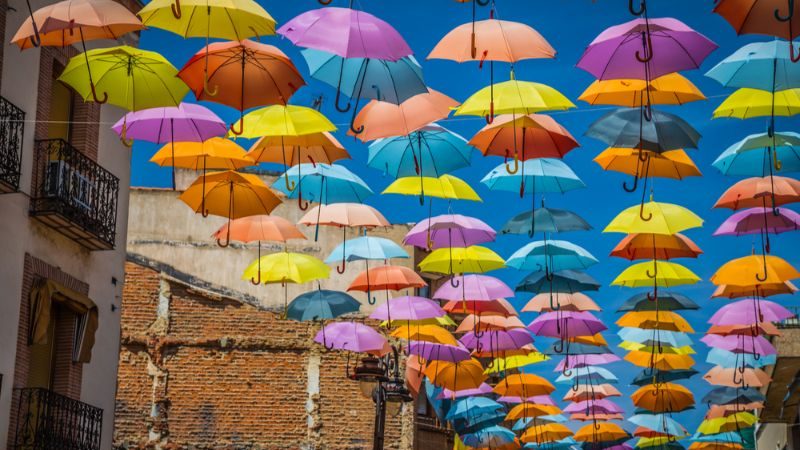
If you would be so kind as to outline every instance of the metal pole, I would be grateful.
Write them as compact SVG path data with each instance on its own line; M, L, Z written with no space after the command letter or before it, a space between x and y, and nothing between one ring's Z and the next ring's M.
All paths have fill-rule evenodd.
M378 384L375 391L375 418L373 442L373 450L384 450L385 417L386 413L384 384L381 380Z

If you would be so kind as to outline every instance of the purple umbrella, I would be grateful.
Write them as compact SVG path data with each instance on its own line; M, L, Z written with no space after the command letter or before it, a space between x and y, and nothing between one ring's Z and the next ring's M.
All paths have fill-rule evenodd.
M434 293L433 298L439 300L451 300L490 301L503 298L509 298L514 296L514 291L503 282L495 277L484 275L472 274L468 275L453 276L459 286L454 288L453 283L445 283Z
M620 406L611 401L604 399L599 400L585 400L570 404L562 410L568 413L583 413L587 411L587 409L596 413L605 414L620 414L624 412Z
M746 299L725 305L712 315L708 322L713 325L754 325L761 322L779 322L794 316L794 314L782 306L774 302L758 299Z
M467 247L493 241L495 240L496 232L484 222L476 218L454 214L446 214L422 220L408 232L404 239L405 244L426 249L434 249L450 247Z
M124 142L128 140L141 140L158 144L172 143L174 156L174 142L203 142L213 137L224 136L228 130L227 125L215 114L207 108L197 104L182 103L175 107L162 107L130 112L124 115L112 128ZM175 170L173 165L172 182L174 191L175 188Z
M567 311L554 311L542 314L529 324L527 328L536 335L541 336L557 338L564 340L571 337L586 336L592 336L608 328L602 322L589 312Z
M718 229L714 232L713 236L724 235L733 235L737 236L749 234L753 234L766 232L776 234L800 229L800 214L787 208L777 208L774 215L772 208L757 207L740 211L732 215L722 223Z
M352 322L335 322L327 325L315 335L314 341L323 345L330 350L336 349L362 353L368 353L380 356L388 352L389 348L389 344L385 337L372 328L363 324Z
M554 371L560 372L567 368L583 367L588 366L602 365L620 361L621 359L617 356L611 353L607 353L603 354L588 354L568 355L558 363Z
M373 319L394 321L401 320L422 320L436 318L446 315L446 313L437 302L431 300L423 297L411 296L404 296L391 299L377 307L369 317Z
M465 333L459 340L466 348L480 352L485 349L491 352L496 351L513 350L518 349L534 341L533 337L529 331L525 329L512 329L507 331L501 330L491 330L483 332L477 335L473 332Z
M577 65L601 80L632 78L646 80L651 80L673 72L698 68L707 56L718 47L715 43L678 20L671 18L650 19L639 18L626 23L608 28L603 32L588 46Z
M556 406L555 401L548 395L539 395L525 398L513 396L502 396L497 399L497 401L503 403L516 404L525 402L526 403L530 403L542 405Z
M470 351L462 346L457 346L444 344L440 344L422 341L411 341L408 346L408 353L419 356L428 361L438 360L436 361L458 362L471 359Z
M748 353L756 355L772 355L776 354L776 349L769 341L762 336L742 335L730 335L726 336L710 334L700 340L711 347L737 353Z
M483 383L477 388L455 391L445 388L444 387L442 391L437 397L437 399L450 399L467 397L478 396L489 394L493 392L493 388L489 385L485 383Z

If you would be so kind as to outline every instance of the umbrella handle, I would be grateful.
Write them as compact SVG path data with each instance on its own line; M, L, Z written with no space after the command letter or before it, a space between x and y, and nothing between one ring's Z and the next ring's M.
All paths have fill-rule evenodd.
M177 19L181 19L182 14L181 9L180 0L174 0L174 3L171 4L171 9L172 13L176 20Z
M648 101L644 107L642 111L643 116L646 121L648 122L652 121L652 107L650 102ZM640 158L641 160L641 156L640 154Z
M643 42L644 51L644 55L637 49L635 56L638 61L642 63L646 63L652 60L653 56L653 50L652 41L648 31L641 33Z
M630 13L635 16L640 16L644 14L646 10L646 4L645 0L642 0L640 3L639 10L635 9L634 4L634 0L629 0L628 4L628 8Z
M494 120L494 101L490 102L490 110L489 114L485 116L485 120L487 124L492 124Z
M331 0L318 0L318 3L324 5L328 5L333 1Z
M261 282L261 273L259 269L257 278L251 278L250 281L253 285L259 285Z
M766 281L768 277L766 260L766 256L764 255L762 259L763 259L763 267L764 271L763 278L762 278L761 274L757 273L755 277L758 281L762 282Z
M633 179L633 183L632 187L628 187L628 185L627 181L624 181L622 186L625 192L631 193L636 191L638 187L638 184L639 178L638 174L635 174Z
M28 8L32 26L34 33L33 37L29 38L32 45L37 48L41 46L41 39L38 27L33 16L33 12L30 4L30 0L26 0Z
M108 100L108 94L107 92L103 92L103 98L101 99L98 97L94 83L90 83L90 87L94 103L95 102L101 104L105 104Z
M450 279L450 285L454 288L458 288L460 285L460 281L456 280L455 276L452 276Z
M656 301L658 297L657 290L654 290L653 294L651 296L651 292L648 291L646 294L647 299L652 302Z
M241 118L238 121L239 127L238 131L235 127L236 123L232 123L229 127L230 131L235 135L238 136L242 135L244 131L243 126L243 117L239 117Z
M792 62L800 62L800 54L799 52L796 56L794 48L793 41L790 41L790 57Z
M216 239L216 242L219 247L224 248L228 247L230 245L230 241L229 236L228 238L224 244L222 243L221 239ZM254 283L257 284L259 283Z
M651 273L649 267L646 271L646 276L651 279L655 279L657 277L658 273L658 268L657 263L654 263L654 269L652 273Z
M481 6L485 6L489 5L489 4L491 0L475 0L476 3Z
M653 216L653 214L649 212L647 217L645 217L644 212L644 203L640 203L640 209L639 213L640 219L646 222L651 220Z
M564 340L562 339L560 339L557 344L554 345L553 348L555 352L559 354L563 352L564 348Z
M346 262L343 256L341 267L338 265L336 267L337 273L342 274L346 271Z
M134 141L133 139L127 139L127 123L123 121L123 125L120 134L120 140L123 145L128 148L132 148ZM107 98L107 93L106 96Z
M286 189L290 191L294 191L296 187L296 182L290 180L287 172L284 172L284 177Z
M259 239L258 244L258 257L257 262L258 260L257 278L251 278L250 281L253 285L259 285L261 282L261 267L260 263L261 259L261 242ZM227 241L230 241L229 237ZM218 239L218 243L219 245L219 241Z
M214 97L218 95L219 88L218 85L214 85L213 89L209 89L208 78L208 72L204 73L204 79L203 90L204 94L205 94L211 97Z
M307 210L309 206L309 202L308 201L304 201L302 197L302 190L300 190L298 194L298 199L297 203L300 210L305 211Z
M350 111L351 107L351 106L350 102L347 103L345 108L340 106L341 91L337 90L335 101L335 106L338 112L344 113Z
M518 155L516 151L514 152L513 163L514 161L513 170L506 160L510 157L510 151L506 148L505 153L504 162L506 170L508 174L512 175L517 173L519 169L519 162Z
M794 9L794 0L787 0L787 6L788 10L787 15L783 15L777 7L774 11L774 15L775 19L781 22L786 22L790 21L793 17Z

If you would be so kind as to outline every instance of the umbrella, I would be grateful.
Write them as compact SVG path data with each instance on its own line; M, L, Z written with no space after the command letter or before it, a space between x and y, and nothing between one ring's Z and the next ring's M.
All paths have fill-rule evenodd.
M719 268L711 277L711 282L717 285L750 286L764 284L782 283L800 277L800 273L786 261L776 256L768 255L751 255L729 261Z
M466 397L455 401L445 416L446 421L460 418L469 419L469 415L478 415L487 412L493 412L503 408L503 405L491 399L484 397Z
M613 423L608 422L600 423L590 424L584 426L575 432L574 437L575 441L593 443L614 441L621 440L626 440L631 436L619 426Z
M567 270L586 269L599 261L583 248L567 241L557 240L546 240L544 241L535 241L527 244L516 251L506 260L506 266L521 270L544 270L548 272Z
M440 344L423 341L411 341L408 346L408 353L412 355L417 355L427 361L435 361L458 362L470 360L472 356L469 350L460 345L456 345Z
M506 317L518 315L512 305L506 299L498 299L494 300L481 301L449 300L443 307L444 310L452 314L490 314L501 315Z
M460 341L466 348L480 352L486 351L500 353L505 350L515 350L533 342L533 337L526 329L518 329L505 330L490 330L482 332L478 334L472 331L468 332L460 338Z
M619 397L623 394L611 384L600 384L598 385L580 385L577 390L575 389L570 389L564 396L563 401L576 401L590 399L600 399L610 397ZM573 355L573 357L582 356L591 356L589 355Z
M381 356L387 352L388 343L385 337L380 334L372 328L363 324L352 322L334 322L323 327L316 335L314 341L321 344L330 350L334 349L343 350L360 353L368 353L377 356Z
M710 370L702 377L709 383L715 385L720 385L732 387L739 387L739 386L760 388L769 385L772 379L767 373L762 370L757 368L739 367L724 368L719 366L716 366Z
M648 347L641 351L631 351L625 356L625 360L639 367L652 368L663 370L686 370L692 367L695 363L692 357L688 355L666 353L658 353L657 347ZM660 348L665 350L665 347Z
M535 230L547 233L559 232L576 231L582 230L587 231L592 229L591 225L574 212L566 210L550 208L542 206L541 208L518 214L508 221L500 232L503 234L522 234L527 233L531 238Z
M488 374L506 372L512 369L517 369L549 360L549 357L539 352L532 352L527 354L519 355L503 356L496 358L488 364L491 365L484 371ZM535 403L540 403L544 400L536 399Z
M800 47L795 43L789 44L787 41L777 40L751 43L744 46L720 62L707 72L707 76L717 81L724 86L735 88L750 88L768 91L780 91L800 87L800 68L793 63L786 49L789 45L793 45L796 52Z
M387 227L390 225L383 215L378 211L370 206L358 203L335 203L333 204L320 204L312 208L302 217L298 220L298 224L309 225L307 226L315 225L315 242L318 238L319 225L339 227L343 228L347 227L364 228L369 229L377 227ZM346 229L343 232L346 238Z
M454 276L457 282L453 284L449 283L443 283L434 293L432 298L439 300L449 300L454 301L469 300L487 302L497 299L513 297L515 292L498 278L486 275L475 274L463 275Z
M675 72L653 79L649 83L643 79L614 79L596 80L582 93L579 99L593 105L609 105L629 107L639 107L646 104L649 99L650 104L680 105L694 101L705 100L705 96L692 82L679 73Z
M594 278L584 272L573 270L565 270L563 271L555 272L549 275L543 271L534 272L528 275L516 285L515 291L520 292L532 292L537 294L550 291L554 293L558 292L571 293L594 290L598 290L600 285Z
M733 431L739 432L741 428L752 426L758 422L757 418L754 414L747 412L739 412L726 417L707 420L704 420L698 427L698 433L709 435Z
M587 367L576 367L570 372L572 373L566 375L562 373L556 380L556 383L570 383L574 381L601 381L595 384L615 383L614 384L618 383L618 378L611 372L605 368L593 366L589 366Z
M518 114L526 115L539 112L567 110L576 107L573 103L557 90L547 85L533 82L516 80L512 70L510 81L495 83L476 92L461 104L455 111L455 116L464 115L480 116L486 118L487 123L492 123L496 114Z
M499 396L513 396L526 398L539 395L549 395L555 390L554 386L544 378L540 376L528 373L521 373L517 374L512 374L508 375L497 383L492 391Z
M456 199L459 200L482 201L476 192L464 181L452 175L443 175L437 178L429 177L410 177L400 178L391 183L381 194L394 194L419 196L420 200L420 204L424 204L424 196L442 198L452 200Z
M336 127L322 114L313 108L293 105L275 104L249 112L240 119L240 130L232 134L247 139L258 138L266 136L299 136L325 132L335 131Z
M800 227L800 214L797 213L787 208L776 208L772 214L772 208L757 207L740 211L732 215L722 223L718 229L714 232L713 236L724 235L731 235L738 236L750 234L759 234L766 235L769 233L777 234L792 231L797 231ZM767 251L769 249L767 240Z
M707 363L727 368L755 367L759 368L775 364L778 355L756 355L744 353L737 353L718 348L711 348L706 359Z
M723 101L713 112L713 118L732 118L745 119L759 117L771 117L774 123L774 116L791 116L800 113L800 88L783 90L784 91L773 92L747 88L740 88Z
M534 418L558 414L562 411L557 406L532 403L522 402L511 409L506 416L506 421L518 420L524 418Z
M792 178L776 176L772 177L758 177L750 178L737 182L722 194L715 204L714 208L727 208L735 210L754 207L775 207L800 201L800 181Z
M600 311L599 306L589 297L579 292L571 293L555 292L552 296L552 300L549 294L539 294L533 297L522 309L523 312L549 312L554 310L551 306L551 300L555 309L565 311Z
M671 235L645 233L639 234L629 234L619 242L615 248L611 251L610 255L630 260L647 259L654 259L667 260L675 258L697 258L702 252L698 246L687 237L679 233Z
M556 365L555 371L562 371L569 367L582 367L594 365L602 365L620 361L620 358L610 352L606 354L569 354L565 355L565 358Z
M393 321L402 321L421 320L446 316L446 312L440 307L438 303L424 297L410 296L404 296L391 299L379 306L370 314L370 318L375 319Z
M328 278L330 269L321 261L309 255L285 251L260 257L246 268L242 276L242 280L249 280L254 283L272 284L279 283L284 287L285 305L288 300L288 283L300 284L316 280Z
M694 284L700 281L700 278L689 269L676 263L657 260L653 260L632 265L617 276L611 284L616 286L633 287L650 287L654 286L663 287L672 287L690 284Z
M423 272L432 273L451 274L462 273L482 273L502 268L505 266L504 261L501 257L491 250L487 248L479 246L472 246L463 248L444 248L436 249L423 259L418 265L419 269Z
M767 339L760 335L756 336L736 335L723 336L714 334L709 334L700 339L710 347L717 348L737 353L747 353L761 355L775 355L777 352L775 348Z
M617 310L618 312L627 311L653 311L658 306L660 310L668 311L681 310L696 310L700 308L696 303L684 295L677 293L660 291L658 294L658 302L649 300L646 293L640 293L635 295L624 302Z
M486 383L482 383L478 388L461 390L459 391L451 391L447 389L443 389L441 393L436 397L439 399L451 399L460 398L490 394L492 391L492 387Z
M793 294L798 290L790 281L783 282L753 285L747 285L739 286L722 284L718 286L712 294L712 298L738 298L751 296L755 294L766 297L783 294Z
M647 233L671 235L685 230L702 226L703 220L688 209L674 204L651 201L637 206L629 207L617 215L606 227L602 232L617 232L629 234L634 233Z
M126 46L93 49L71 58L58 79L71 87L86 101L94 101L98 103L107 103L132 111L168 106L178 106L188 91L188 87L176 77L177 71L171 63L158 53ZM97 79L96 84L90 77L89 72ZM97 92L103 92L103 96L98 96Z
M341 274L346 270L346 263L359 260L387 260L393 258L409 258L408 253L401 247L389 239L377 237L363 236L356 238L347 240L333 249L325 260L326 263L331 264L341 260L341 267L337 266L337 272Z
M650 177L661 177L681 180L688 177L703 175L685 151L681 149L665 151L661 153L652 152L647 150L641 151L634 148L612 148L604 150L593 159L603 170L614 171L629 175L636 176L643 171ZM646 158L643 164L642 157Z
M244 111L254 107L276 104L285 105L296 90L303 86L305 82L297 69L289 58L276 47L248 40L231 42L218 42L210 44L198 52L183 66L178 75L191 89L198 100L212 101L232 107L240 111L239 130L231 124L230 131L237 135L241 134Z
M315 133L294 136L288 135L263 136L250 147L248 154L254 161L259 162L281 164L285 161L287 166L294 166L304 162L317 162L330 164L341 159L350 159L350 155L341 143L329 132L319 132Z
M708 323L716 325L740 325L755 324L759 322L781 322L794 316L792 312L777 303L759 299L746 299L724 305L714 313L708 321Z
M728 21L738 34L759 34L780 37L791 41L795 36L798 24L796 19L800 16L800 5L793 2L788 2L781 0L765 0L749 2L745 4L739 1L723 0L715 5L714 12L720 15ZM795 58L794 45L789 45L791 61L800 61L800 54Z
M524 323L516 316L507 316L488 314L468 314L461 322L455 332L458 333L464 333L474 331L480 332L489 330L496 331L508 331L514 329L520 329L525 327Z
M765 133L751 135L734 144L719 155L712 165L726 175L735 175L764 177L769 176L774 179L773 171L777 169L784 173L800 171L800 134L792 132L774 132L772 137Z
M640 312L628 312L618 319L616 324L622 327L633 327L654 330L678 331L692 334L694 330L684 318L678 314L671 311L642 311Z
M592 336L608 328L603 323L589 312L563 311L555 311L541 314L528 325L528 329L536 335L557 338L565 340L571 337L584 336Z
M227 40L238 40L275 34L275 21L262 7L252 0L233 0L224 2L219 0L182 0L178 1L166 0L154 0L141 9L138 13L146 26L163 29L185 37L196 37L215 38Z
M701 401L705 403L717 405L724 405L734 403L765 402L765 396L757 388L742 388L720 387L713 389L706 394Z
M362 108L356 117L353 126L359 133L349 130L348 134L353 135L364 142L382 138L397 136L406 136L429 125L433 122L447 118L452 108L459 104L451 98L432 89L428 89L427 93L419 94L399 104L384 101L372 100Z
M246 243L258 241L258 260L261 260L261 241L267 241L286 242L290 239L307 239L290 221L279 216L255 215L235 219L225 224L212 235L220 246L227 245L233 240ZM261 271L259 267L257 279L250 279L255 285L259 284ZM222 238L226 238L226 244L222 244Z
M442 127L432 124L424 127L405 136L398 136L379 139L370 144L367 165L395 178L419 175L425 177L437 177L461 168L469 166L472 149L462 137Z
M643 386L636 390L631 396L635 406L645 409L654 413L669 413L680 412L692 408L695 402L694 396L690 390L683 386L670 382L657 385L652 384Z
M637 108L621 108L607 113L598 119L590 126L585 135L599 140L612 147L623 148L632 148L660 153L671 150L691 148L697 148L701 135L686 121L675 115L657 110L652 110L652 117L650 121L642 121L642 112Z
M498 449L507 444L515 442L516 436L510 429L495 425L478 430L474 433L460 435L461 442L470 447L477 447Z
M347 288L348 292L353 290L366 292L372 289L382 289L387 291L388 298L388 290L399 290L413 288L423 288L428 284L409 267L387 265L368 269L356 276L356 277Z
M219 137L213 137L202 142L173 142L164 146L151 157L150 161L161 166L173 166L173 190L175 186L174 168L178 167L196 171L200 170L205 174L206 169L223 169L232 170L255 165L254 161L247 156L245 151L237 144L230 140Z
M572 436L573 432L564 425L556 423L550 423L542 426L534 426L526 429L520 438L522 442L541 444L552 443ZM553 445L547 445L542 448L549 448Z
M458 391L466 389L472 389L480 387L486 378L483 372L483 368L479 361L471 359L466 361L454 362L433 361L425 368L424 372L427 378L435 385L454 391Z
M446 329L437 325L401 325L391 332L390 336L411 341L422 341L437 344L455 346L460 344L453 335Z
M279 191L284 193L288 199L297 199L300 210L306 210L309 202L316 202L322 204L326 204L342 202L360 202L373 193L367 184L359 177L343 166L334 164L314 163L303 163L289 168L283 175L284 182L276 181L272 186ZM304 196L308 201L303 201Z
M645 369L635 377L631 384L639 386L644 386L657 383L660 384L690 378L698 373L697 371L692 369L684 370L664 371L657 369ZM705 403L708 401L704 398L701 402Z
M300 321L332 319L348 313L359 311L360 303L355 299L346 293L335 291L318 289L310 291L300 295L289 303L286 313L286 317L290 319Z
M496 232L484 222L476 218L455 214L445 214L418 222L406 235L403 240L404 244L424 249L435 249L449 247L465 247L495 241Z
M680 436L687 436L688 434L685 428L676 421L664 414L638 414L630 417L627 420L635 424L662 434L679 437Z

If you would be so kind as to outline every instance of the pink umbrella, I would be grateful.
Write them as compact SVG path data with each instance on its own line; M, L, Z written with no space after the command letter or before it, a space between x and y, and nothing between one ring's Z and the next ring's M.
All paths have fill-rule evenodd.
M581 336L592 336L608 328L602 322L589 312L563 311L556 311L544 313L537 317L527 328L536 335L564 339Z
M555 371L563 371L568 368L602 365L620 361L621 359L612 353L606 353L604 354L588 354L568 355L557 364Z
M800 227L800 214L787 208L777 208L774 210L771 208L757 207L740 211L732 215L722 223L718 229L713 233L714 236L725 235L729 235L738 236L750 234L762 234L764 241L765 251L770 252L768 233L777 234L792 231L797 231Z
M708 334L700 340L711 347L725 350L737 353L748 353L756 355L772 355L776 354L776 349L769 341L762 336L742 335L733 335L725 336L713 334Z
M484 222L476 218L455 214L446 214L419 221L406 235L403 242L408 245L430 250L439 248L454 247L466 247L494 241L497 233Z
M445 283L434 293L433 298L440 300L459 300L482 301L489 301L504 298L514 297L514 291L503 282L495 277L484 275L471 274L469 275L460 275L452 277L456 280L454 283ZM457 283L457 287L452 285Z
M182 103L175 107L161 107L129 112L122 117L112 128L128 146L128 140L141 140L158 144L172 143L174 157L174 142L203 142L213 137L224 136L228 131L226 123L209 109L197 104ZM175 171L173 166L172 183L175 190Z
M579 413L592 414L592 412L602 414L619 414L625 411L618 405L611 401L604 399L600 400L585 400L569 404L569 405L562 410L567 413Z
M538 395L540 396L535 396L524 398L516 396L502 396L497 399L498 402L505 403L514 404L523 403L530 403L542 405L556 406L555 401L548 395Z
M404 296L391 299L377 307L369 317L373 319L394 321L401 320L422 320L435 318L444 316L446 313L437 302L431 300L423 297L411 296Z
M471 354L467 349L460 345L456 346L452 345L434 343L422 341L411 341L408 346L408 353L412 355L416 355L428 361L435 361L433 360L452 362L458 362L471 359Z
M444 387L442 391L437 397L437 399L451 399L485 395L489 394L493 392L493 387L485 383L483 383L477 388L455 391L445 388Z
M524 329L512 329L507 331L499 330L491 330L479 333L469 332L459 339L464 346L471 350L477 350L478 352L487 351L493 352L494 351L515 350L533 342L533 337L529 331Z
M337 349L360 353L369 353L377 356L381 356L391 351L388 342L385 337L372 328L363 324L352 322L335 322L327 325L315 335L314 341L323 345L329 350Z
M746 299L725 305L712 315L708 322L713 325L753 325L764 322L779 322L794 316L794 314L782 306L774 302L758 299Z

